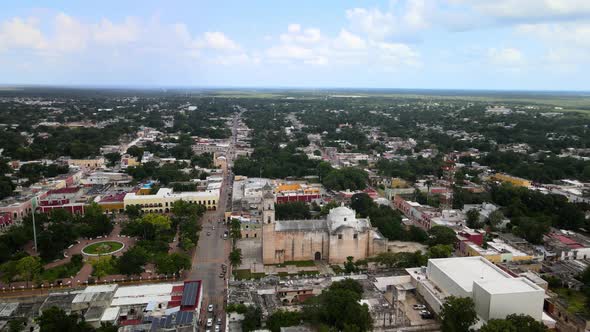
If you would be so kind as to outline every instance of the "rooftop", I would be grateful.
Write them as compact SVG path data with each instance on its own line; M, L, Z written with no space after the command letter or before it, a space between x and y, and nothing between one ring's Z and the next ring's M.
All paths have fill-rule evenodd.
M484 258L479 256L475 256L473 257L441 258L442 259L430 259L428 262L429 267L431 265L435 266L454 281L467 292L472 292L473 284L474 281L482 282L487 281L492 281L501 282L511 277L510 275L496 267L490 262Z

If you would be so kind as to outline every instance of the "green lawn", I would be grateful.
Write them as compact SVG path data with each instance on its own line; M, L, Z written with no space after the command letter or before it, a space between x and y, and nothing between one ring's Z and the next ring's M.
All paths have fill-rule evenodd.
M79 261L73 261L63 265L55 267L50 269L44 270L41 274L41 279L49 282L53 282L58 279L65 278L69 278L76 275L83 266L83 262Z
M123 247L123 244L119 242L113 241L104 241L102 242L98 242L87 246L83 248L83 252L87 254L104 254L111 253L120 249Z
M334 272L335 273L337 274L345 272L344 269L343 269L338 265L332 265L330 266Z
M233 273L234 277L238 280L257 279L259 279L265 276L265 273L253 273L248 269L243 269L241 270L234 270Z
M568 305L567 308L568 312L573 313L580 314L586 318L590 317L590 307L587 306L586 298L582 292L570 289L564 288L560 288L554 290L558 295L566 301Z
M287 261L281 264L274 264L274 266L280 267L284 267L288 265L290 265L300 267L311 267L315 266L315 262L312 260L309 260L305 261Z

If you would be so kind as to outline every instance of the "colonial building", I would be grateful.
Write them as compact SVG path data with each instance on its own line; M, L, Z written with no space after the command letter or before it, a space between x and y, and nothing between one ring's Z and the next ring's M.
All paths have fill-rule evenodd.
M267 184L264 188L262 203L262 215L263 229L262 234L263 264L276 264L288 261L315 260L327 260L330 264L346 262L347 257L352 256L354 260L363 259L387 251L388 240L376 229L372 227L369 219L357 219L355 211L343 206L332 209L326 219L310 220L275 220L275 212L274 208L275 200L271 187Z

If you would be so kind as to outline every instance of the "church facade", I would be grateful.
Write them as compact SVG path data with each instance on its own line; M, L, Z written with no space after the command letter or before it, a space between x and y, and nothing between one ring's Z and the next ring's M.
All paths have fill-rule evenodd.
M264 189L261 211L263 224L262 229L262 251L264 264L277 264L289 261L316 260L324 260L331 264L344 263L350 255L356 260L363 259L387 251L388 240L376 229L372 227L369 219L357 219L355 211L347 207L342 206L332 209L325 219L309 220L275 220L274 197L271 187L267 185Z

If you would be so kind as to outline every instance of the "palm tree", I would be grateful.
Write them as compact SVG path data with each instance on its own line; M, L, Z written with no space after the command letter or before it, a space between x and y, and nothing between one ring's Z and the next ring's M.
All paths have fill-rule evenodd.
M241 249L238 248L231 251L229 257L230 263L233 268L237 267L237 266L241 265L242 261L242 254Z

